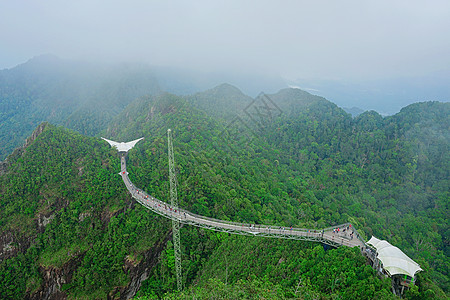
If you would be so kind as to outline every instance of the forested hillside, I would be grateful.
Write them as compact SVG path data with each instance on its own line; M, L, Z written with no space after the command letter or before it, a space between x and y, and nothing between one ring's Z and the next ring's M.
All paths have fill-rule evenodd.
M22 145L23 141L42 121L47 121L73 129L86 135L94 135L104 129L111 119L137 97L148 94L155 94L160 92L159 85L149 68L138 65L106 65L68 61L49 55L44 55L32 59L25 63L11 69L0 70L0 160L2 160L17 147Z
M216 110L200 97L184 98L169 94L141 97L127 106L101 134L107 138L122 141L145 137L128 155L128 168L132 182L161 200L169 201L166 129L173 129L178 185L179 205L198 214L246 223L304 227L323 227L351 221L367 240L373 235L391 242L420 264L424 271L418 274L417 286L405 296L444 299L449 292L448 269L449 130L449 104L430 102L408 106L395 116L384 118L374 112L367 112L354 119L335 105L323 99L298 90L288 89L264 98L258 98L237 120L229 113ZM144 209L132 200L117 174L120 169L117 152L98 138L86 137L63 128L47 125L42 133L26 148L11 155L6 173L0 177L1 198L0 223L2 249L0 279L2 298L43 298L55 295L77 298L177 297L170 222ZM341 248L327 251L319 244L235 236L184 226L181 231L183 273L186 297L251 298L262 294L265 298L383 299L392 298L389 281L379 279L356 249ZM235 97L226 93L220 96L227 100ZM234 89L224 86L235 95L240 95Z
M239 114L243 114L246 107L252 102L252 98L244 94L236 87L229 84L222 84L211 89L186 97L187 101L193 106L207 112L212 117L223 120L230 121Z

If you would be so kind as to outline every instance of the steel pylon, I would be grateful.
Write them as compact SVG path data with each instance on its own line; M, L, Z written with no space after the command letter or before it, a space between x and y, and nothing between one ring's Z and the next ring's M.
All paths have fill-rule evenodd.
M171 129L168 129L167 133L168 135L168 145L169 167L170 196L172 209L178 210L177 189L175 169L173 147L171 133ZM179 291L182 291L183 286L182 283L181 255L180 242L180 221L172 219L172 224L173 230L172 230L174 249L175 260L175 264L177 283L177 287Z

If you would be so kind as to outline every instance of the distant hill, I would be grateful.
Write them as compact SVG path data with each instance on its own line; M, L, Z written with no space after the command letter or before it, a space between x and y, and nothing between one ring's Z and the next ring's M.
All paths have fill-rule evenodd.
M229 122L238 117L248 125L251 126L256 123L265 122L276 118L283 114L294 117L299 113L309 111L315 107L324 107L344 113L340 108L322 97L316 96L302 90L294 88L289 88L283 89L273 94L260 93L257 97L253 98L246 95L233 85L227 84L222 84L211 89L189 96L185 96L185 99L195 107L204 111L209 115L224 121Z
M43 121L47 121L67 127L88 135L94 135L104 128L108 122L133 100L142 95L159 93L160 89L156 80L148 68L137 65L101 65L63 60L53 56L46 55L34 58L14 68L0 71L0 159L5 158L15 147L20 146L36 126Z
M356 107L349 108L343 107L343 108L346 112L350 114L354 117L355 117L364 112L364 110L360 108Z
M13 68L0 70L0 160L4 159L13 149L22 145L25 139L40 122L46 121L73 129L81 133L93 136L106 127L110 121L132 101L144 95L156 95L164 91L182 95L197 107L210 113L216 111L211 116L227 119L243 109L252 99L230 85L224 84L204 92L204 90L227 80L241 84L249 91L253 93L262 89L274 90L283 84L281 80L252 74L235 75L222 73L206 73L137 64L99 64L66 60L50 55L43 55L34 58L25 63Z
M195 107L203 110L213 117L221 118L229 121L236 116L243 113L243 111L254 99L241 92L237 87L229 84L222 84L213 88L190 96L186 96L186 100Z
M250 70L238 70L238 72L226 71L199 71L177 68L173 68L157 66L152 66L162 90L178 95L191 95L196 93L200 93L212 87L227 83L240 88L244 93L253 97L263 91L267 93L276 91L287 86L285 82L281 77L271 74L266 74Z
M307 107L314 103L321 102L330 102L322 97L313 95L303 90L296 88L286 88L281 90L274 94L269 94L273 101L277 103L277 105L289 111L301 109L303 107Z
M202 88L228 76L213 73L207 78L198 73L194 75L186 71L132 64L100 64L63 60L51 55L44 55L36 57L17 67L0 71L0 160L5 158L13 149L22 145L25 139L39 123L46 121L72 129L84 134L94 136L107 127L110 121L135 99L145 95L157 95L164 90L178 92L182 94L194 93L184 97L193 106L206 112L212 117L229 122L238 116L248 123L253 123L256 114L259 116L272 110L275 116L281 113L293 113L301 107L305 108L314 102L328 103L325 99L297 89L285 89L273 94L267 94L271 99L255 101L231 84L222 84L210 89L195 93ZM243 82L246 87L253 85L252 92L257 87L273 90L272 81L262 75L260 84L250 75L242 75L233 81Z

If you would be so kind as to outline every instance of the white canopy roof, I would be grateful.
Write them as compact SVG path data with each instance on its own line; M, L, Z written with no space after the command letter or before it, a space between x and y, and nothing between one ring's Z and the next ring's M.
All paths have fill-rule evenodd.
M379 240L373 236L367 243L373 245L376 249L378 254L377 257L383 264L383 268L388 271L391 276L397 274L404 274L414 278L415 273L422 270L418 264L411 259L398 248L392 245L384 240Z
M128 151L135 146L136 143L143 139L143 137L139 139L129 142L126 143L122 142L116 142L102 137L102 139L108 142L112 147L116 147L116 149L120 152L126 152Z

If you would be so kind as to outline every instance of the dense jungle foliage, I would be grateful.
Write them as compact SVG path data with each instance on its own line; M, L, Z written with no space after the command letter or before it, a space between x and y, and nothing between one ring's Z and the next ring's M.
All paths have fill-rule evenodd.
M133 102L113 120L103 133L106 138L123 141L145 136L128 154L128 171L133 182L161 200L169 201L166 129L173 129L179 201L181 207L206 216L249 223L318 228L351 221L367 240L372 235L387 240L420 264L424 271L418 274L417 285L406 294L406 298L445 298L449 293L448 260L449 138L449 103L427 102L410 105L395 116L384 118L374 112L367 112L354 119L332 103L298 90L289 89L257 100L234 118L216 110L224 107L192 105L195 98L185 99L169 94L140 98ZM48 273L65 280L53 285L54 291L73 298L98 298L135 296L142 298L254 298L258 295L269 299L290 298L357 299L392 298L389 281L378 278L356 249L341 248L325 250L320 244L234 236L186 226L181 228L182 260L185 293L175 293L174 257L170 222L144 209L133 201L117 174L120 169L117 152L99 138L91 138L48 124L45 129L29 147L10 156L8 172L0 177L1 190L0 231L11 240L4 249L0 269L1 298L42 297L49 289ZM209 91L197 99L207 99Z

